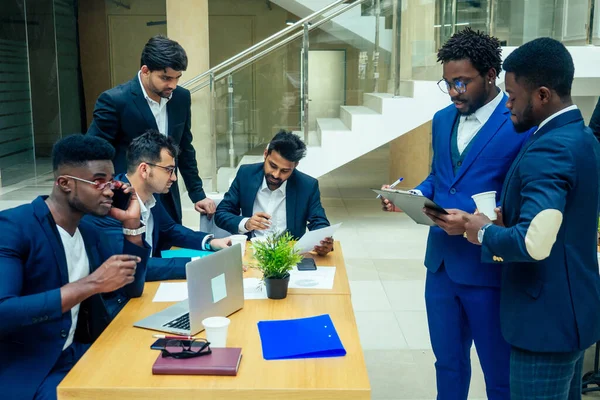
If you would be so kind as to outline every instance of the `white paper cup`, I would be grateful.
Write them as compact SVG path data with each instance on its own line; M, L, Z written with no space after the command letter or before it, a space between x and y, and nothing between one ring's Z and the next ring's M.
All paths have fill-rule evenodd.
M241 251L242 257L244 257L246 245L247 237L246 235L233 235L229 237L231 238L232 246L239 243L241 246Z
M210 317L203 320L202 323L205 329L206 337L207 341L210 342L210 347L226 347L228 330L228 326L230 325L230 319L225 317Z
M496 191L490 191L473 195L472 197L476 205L478 211L483 214L487 216L490 220L494 221L497 219L497 215L495 211L496 205Z

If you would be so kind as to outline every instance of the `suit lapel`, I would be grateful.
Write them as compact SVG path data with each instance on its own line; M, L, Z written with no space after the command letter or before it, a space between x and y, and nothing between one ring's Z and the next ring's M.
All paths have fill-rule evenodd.
M151 111L147 101L144 95L137 76L131 81L131 92L133 96L133 101L142 116L149 126L153 129L158 129L155 118Z
M442 166L441 170L446 171L451 171L448 173L452 174L453 169L452 160L452 146L451 141L452 131L458 117L458 113L454 107L449 112L450 115L445 119L449 123L441 125L439 132L439 139L443 145L444 152L441 154L441 158Z
M68 269L65 252L56 224L45 201L46 196L40 196L33 201L34 212L48 241L52 248L55 259L59 269L62 285L69 284Z
M175 92L173 92L173 96L171 98L167 103L166 108L167 106L167 122L168 126L167 127L168 135L169 137L173 137L173 133L172 129L176 124L177 119L176 118L177 108L174 104L175 100ZM178 143L178 141L175 142Z
M295 172L290 176L287 182L286 191L286 220L287 230L293 233L293 236L296 231L295 220L296 222L296 211L297 189L296 185Z
M470 148L461 166L458 170L453 183L454 184L461 178L477 158L481 152L489 142L497 133L508 120L507 116L509 113L508 109L504 106L506 96L504 96L503 100L496 108L486 123L481 128L474 138Z
M248 183L249 185L247 193L240 193L241 198L249 202L242 206L242 211L245 215L247 214L243 212L245 208L249 210L249 215L253 215L254 211L253 209L257 194L260 189L264 178L263 165L264 164L260 164L254 174L251 178Z

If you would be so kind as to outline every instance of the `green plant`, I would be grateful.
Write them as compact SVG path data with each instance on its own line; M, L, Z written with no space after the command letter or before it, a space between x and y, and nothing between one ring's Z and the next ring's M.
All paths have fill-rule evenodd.
M253 242L252 246L254 250L254 256L258 263L255 268L259 269L263 274L263 280L268 278L275 279L283 279L287 276L289 271L304 258L292 245L293 238L288 231L281 235L274 233L268 236L265 241L261 241Z

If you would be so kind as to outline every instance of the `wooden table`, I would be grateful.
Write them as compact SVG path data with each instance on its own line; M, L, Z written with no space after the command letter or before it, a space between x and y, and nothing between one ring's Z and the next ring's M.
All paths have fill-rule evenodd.
M209 376L180 376L152 375L151 368L159 353L149 349L155 332L133 327L133 323L172 304L151 302L160 282L147 283L142 297L131 300L58 387L58 400L75 399L113 400L124 399L138 400L169 399L227 399L296 400L303 399L328 400L333 399L356 400L370 399L370 386L349 294L324 294L325 290L310 290L318 294L301 294L297 292L282 300L247 300L243 309L230 316L231 322L229 329L227 345L231 347L241 347L243 356L237 377ZM267 361L263 357L257 326L257 321L306 317L329 313L347 353L346 357L312 359ZM330 254L322 259L317 257L317 264L332 265L332 260L344 262L341 255ZM345 269L336 263L336 276L343 269L345 286L340 281L338 291L348 286ZM341 248L338 242L336 249L341 254Z

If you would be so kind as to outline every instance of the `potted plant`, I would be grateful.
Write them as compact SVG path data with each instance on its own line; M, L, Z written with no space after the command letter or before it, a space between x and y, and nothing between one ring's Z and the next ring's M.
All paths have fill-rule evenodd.
M283 234L279 235L275 233L271 234L263 241L255 241L251 244L254 250L254 256L257 262L256 268L262 272L268 298L273 299L281 299L286 298L290 275L289 271L302 260L302 256L292 245L293 238L288 231Z

